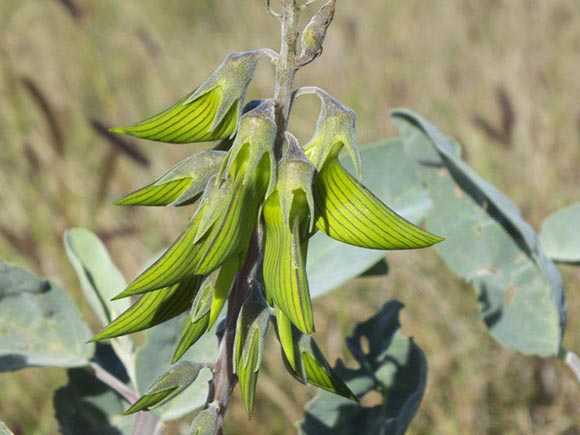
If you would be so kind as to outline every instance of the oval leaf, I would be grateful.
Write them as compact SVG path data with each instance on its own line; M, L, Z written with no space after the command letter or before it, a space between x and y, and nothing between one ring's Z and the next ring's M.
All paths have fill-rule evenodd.
M433 206L427 217L427 228L447 238L446 242L437 246L436 250L453 271L474 285L484 319L492 335L502 344L526 354L533 354L545 357L558 354L565 326L566 315L561 276L555 266L540 249L535 232L523 219L516 206L492 185L477 175L459 156L457 146L431 124L412 112L400 110L392 114L402 132L402 137L409 153L416 161L418 173L430 190Z
M563 262L576 263L580 262L580 204L575 204L556 212L545 219L541 227L539 236L542 247L547 256L556 261Z
M87 365L94 352L94 345L86 343L92 333L83 321L74 303L61 288L50 282L42 279L16 266L0 261L0 371L13 370L31 366L77 367Z

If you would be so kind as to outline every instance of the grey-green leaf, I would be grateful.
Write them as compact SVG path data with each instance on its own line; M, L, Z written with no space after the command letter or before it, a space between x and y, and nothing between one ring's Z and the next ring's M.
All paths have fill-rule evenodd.
M419 222L426 214L431 204L429 196L416 174L413 163L406 155L402 140L398 138L364 146L361 151L364 184L379 198L404 217L414 223ZM330 238L318 232L310 239L307 268L311 297L318 297L336 288L348 280L362 274L385 256L385 252L367 249L344 244ZM340 160L352 174L354 168L351 159L345 158Z
M0 435L14 435L12 431L1 421L0 422Z
M361 397L373 390L381 394L384 403L373 407L366 407L327 392L321 392L307 405L305 418L300 427L300 433L306 435L348 435L354 433L364 435L401 435L405 433L418 409L425 391L427 376L427 364L422 351L411 339L402 335L400 330L399 313L403 306L397 301L390 301L374 316L357 326L352 337L347 340L349 348L361 366L358 370L347 369L339 362L336 371L354 393ZM362 340L368 343L368 350L363 351Z
M94 352L94 345L85 343L92 336L89 328L83 321L75 305L65 292L55 284L40 278L16 266L0 261L0 371L14 370L31 366L77 367L86 365Z
M392 115L400 128L408 152L416 161L418 174L428 187L434 205L427 217L427 229L447 238L445 242L436 247L437 251L454 272L474 285L484 320L493 336L504 345L524 353L547 357L558 353L565 327L566 313L561 276L555 266L540 249L537 236L529 224L525 222L516 206L492 185L480 177L460 158L457 146L426 120L409 111L399 110Z
M106 248L98 237L89 230L82 228L74 228L65 232L64 243L69 260L75 271L85 297L101 321L103 326L110 322L129 307L129 300L110 301L114 296L126 287L126 281L121 273L112 261Z
M54 395L53 400L55 411L55 416L59 423L61 433L69 435L92 435L103 434L128 435L132 433L132 429L136 421L135 416L126 417L121 415L124 405L123 399L106 385L93 376L89 370L82 368L68 370L68 384L57 390Z
M539 235L542 248L548 257L558 262L575 263L580 262L580 203L576 203L552 214L546 218L542 224Z
M150 384L170 367L171 356L178 341L183 323L188 321L188 313L185 314L162 324L148 331L146 344L138 351L136 365L137 382L141 393L145 391ZM208 370L204 370L199 375L195 382L181 394L166 404L153 411L165 421L176 419L202 406L206 400L208 384L211 374ZM214 362L217 357L217 339L214 331L210 330L195 343L184 356L184 359L200 362Z

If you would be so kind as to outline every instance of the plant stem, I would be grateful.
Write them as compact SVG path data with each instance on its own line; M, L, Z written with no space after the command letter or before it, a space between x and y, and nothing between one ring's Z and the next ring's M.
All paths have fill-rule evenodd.
M274 98L278 101L278 105L276 113L278 130L276 145L276 154L279 158L282 152L282 147L285 139L284 134L287 128L288 120L293 99L292 95L294 78L296 70L296 55L298 35L299 8L295 0L281 0L283 7L281 21L281 47L278 60L276 67L276 72L275 91Z
M262 260L263 240L261 222L252 236L244 264L237 277L229 297L225 329L220 339L220 344L206 403L206 407L215 407L218 412L218 417L215 430L216 435L222 433L223 422L231 394L237 382L237 378L233 373L233 347L238 316L247 293ZM277 101L276 113L277 135L275 146L275 153L277 157L281 156L292 100L293 83L296 70L295 64L298 33L298 21L300 9L295 0L280 0L283 7L281 18L281 25L282 37L280 54L276 60L276 76L274 97Z

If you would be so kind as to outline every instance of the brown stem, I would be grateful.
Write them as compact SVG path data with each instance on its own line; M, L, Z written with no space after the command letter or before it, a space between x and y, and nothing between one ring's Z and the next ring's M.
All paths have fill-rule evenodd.
M259 223L253 234L243 267L237 277L229 297L225 329L220 339L220 344L206 403L206 407L211 406L218 410L218 417L215 433L221 434L225 415L230 397L237 382L237 378L233 373L233 349L237 320L244 300L262 259L263 238L262 224ZM282 32L281 50L276 62L275 98L277 102L276 112L277 132L275 151L277 157L281 156L292 100L293 83L296 70L296 52L298 33L298 18L300 9L295 0L280 0L282 4L281 24Z

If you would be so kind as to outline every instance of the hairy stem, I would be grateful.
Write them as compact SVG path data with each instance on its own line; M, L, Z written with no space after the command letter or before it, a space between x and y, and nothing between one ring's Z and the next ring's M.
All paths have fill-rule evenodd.
M206 407L215 407L218 412L218 418L215 433L221 434L225 415L230 397L237 382L237 378L233 373L233 349L237 320L246 295L260 264L263 247L262 227L260 223L253 234L243 267L238 274L229 297L225 329L220 339L218 357L213 370L213 377L206 402ZM295 0L280 0L282 7L282 13L280 17L282 33L281 51L275 61L276 67L276 76L274 97L277 101L276 113L277 135L275 146L275 153L277 157L281 156L293 95L293 84L296 68L296 53L298 33L298 21L300 9ZM268 7L270 2L265 2Z
M281 47L276 68L275 92L274 97L278 101L277 114L276 112L278 131L276 145L276 154L279 158L282 152L282 147L285 139L284 132L286 131L293 97L292 95L294 78L296 70L296 60L297 48L299 15L300 9L295 0L281 0L283 7L281 19Z

